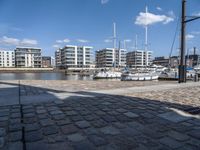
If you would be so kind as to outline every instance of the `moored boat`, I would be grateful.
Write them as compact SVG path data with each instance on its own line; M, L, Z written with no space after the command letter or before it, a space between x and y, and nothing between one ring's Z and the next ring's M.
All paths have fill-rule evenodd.
M99 71L101 72L96 72L98 73L94 74L93 79L112 79L119 78L120 80L122 73L121 72L111 71Z
M139 73L131 73L127 72L127 73L122 74L121 80L124 81L145 81L158 80L159 75L154 72Z

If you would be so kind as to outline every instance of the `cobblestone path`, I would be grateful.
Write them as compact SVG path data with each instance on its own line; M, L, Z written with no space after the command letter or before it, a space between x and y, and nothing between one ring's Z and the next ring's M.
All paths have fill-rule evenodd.
M129 150L172 150L200 150L200 115L190 115L181 111L187 108L192 108L190 104L196 102L186 103L176 102L175 98L170 96L169 92L172 92L176 97L180 96L182 92L163 91L163 92L157 93L157 99L155 97L157 91L140 94L119 95L97 94L88 91L80 93L86 97L76 95L69 97L64 100L48 102L25 104L18 104L6 106L0 106L0 149L3 150L56 150ZM21 95L31 96L34 92L43 94L46 89L21 85L20 91ZM191 94L193 90L194 90L198 93L199 86L196 90L191 88L191 90L184 88L182 90ZM198 95L192 97L198 101ZM159 100L163 95L165 97L159 101ZM32 94L26 94L31 91ZM33 91L29 89L35 89Z

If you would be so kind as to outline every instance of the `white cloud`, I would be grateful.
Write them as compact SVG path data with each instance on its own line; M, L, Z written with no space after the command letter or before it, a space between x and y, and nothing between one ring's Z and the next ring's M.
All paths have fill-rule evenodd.
M104 42L106 43L110 43L114 40L109 39L105 39Z
M78 42L83 43L88 43L90 41L82 39L77 39Z
M22 42L21 40L19 45L28 46L34 46L38 44L39 43L35 40L29 39L23 39Z
M132 41L131 39L125 39L124 41L128 43Z
M63 42L65 43L69 43L71 41L68 39L64 39Z
M173 11L171 10L172 11L168 11L167 13L171 18L175 18L176 17Z
M109 2L109 0L101 0L101 4L105 4Z
M162 11L162 8L158 6L155 8L160 11Z
M70 39L66 39L68 38L61 40L56 40L56 43L60 43L58 44L65 43L69 43L70 41Z
M148 13L140 12L138 16L136 18L135 24L144 26L147 25L151 25L157 23L161 23L166 24L170 22L174 21L174 17L163 15L157 15L152 13L146 12Z
M34 46L38 44L37 40L30 39L26 39L26 38L22 40L15 38L8 37L6 36L2 36L4 37L0 38L0 42L2 45L11 46Z
M53 48L60 48L60 45L55 44L54 46L53 44Z
M20 41L19 39L7 37L8 36L4 36L0 39L0 43L4 45L13 45L11 46L16 45L14 46L19 45Z
M22 29L17 27L10 27L10 30L15 31L21 32L25 30Z
M191 14L194 16L200 16L200 12L196 12L196 13Z
M200 35L200 31L192 31L191 34Z
M186 40L190 40L196 37L192 34L187 34L186 36Z
M63 41L61 40L56 40L56 43L63 43Z

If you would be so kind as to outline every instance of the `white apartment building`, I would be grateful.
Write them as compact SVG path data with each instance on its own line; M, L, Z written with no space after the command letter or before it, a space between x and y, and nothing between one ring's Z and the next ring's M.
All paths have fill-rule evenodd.
M15 67L15 56L13 51L8 51L0 50L0 67Z
M41 68L42 64L41 49L39 48L23 47L19 47L15 49L15 66L21 68L25 67L30 68Z
M90 68L90 66L92 63L92 51L93 47L87 46L82 46L66 45L66 46L56 51L55 55L56 61L56 65L57 67L68 68Z
M150 66L152 63L152 51L136 50L137 51L128 52L126 56L126 63L127 67L132 68L142 68L148 66Z
M113 48L104 48L106 49L98 50L96 53L96 67L98 68L102 68L119 67L125 67L126 65L126 50L124 49L116 49L115 52Z

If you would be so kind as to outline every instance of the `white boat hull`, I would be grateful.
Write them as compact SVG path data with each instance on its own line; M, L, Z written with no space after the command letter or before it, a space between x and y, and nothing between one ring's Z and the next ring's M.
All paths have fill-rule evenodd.
M121 73L119 72L100 72L96 74L95 74L93 78L96 79L112 79L119 78L120 80L121 76Z
M122 75L122 76L121 80L124 81L145 81L158 80L159 76L157 75L141 75L137 74L139 75L135 74L137 75Z

